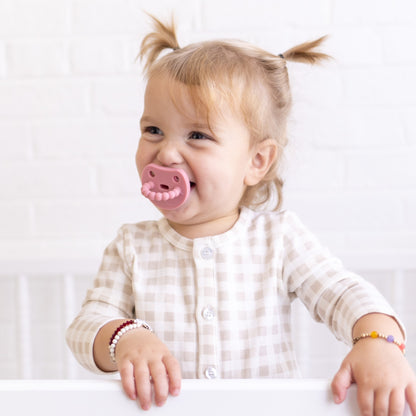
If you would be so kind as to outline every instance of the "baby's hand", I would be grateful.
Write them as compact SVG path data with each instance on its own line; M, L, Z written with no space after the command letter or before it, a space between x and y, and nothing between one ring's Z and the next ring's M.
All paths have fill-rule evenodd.
M381 339L361 339L352 349L343 362L340 369L335 376L331 385L335 403L340 403L344 401L349 387L353 383L357 383L357 400L362 415L403 415L406 400L408 402L412 415L416 415L416 377L400 349L395 344L389 344Z
M142 328L126 332L118 343L116 350L116 360L118 369L121 377L123 388L129 398L135 400L137 397L143 410L147 410L151 407L152 399L152 383L154 387L155 402L157 406L162 406L166 401L169 393L174 396L179 395L181 384L181 373L179 363L173 356L165 345L159 339L156 335L144 328Z

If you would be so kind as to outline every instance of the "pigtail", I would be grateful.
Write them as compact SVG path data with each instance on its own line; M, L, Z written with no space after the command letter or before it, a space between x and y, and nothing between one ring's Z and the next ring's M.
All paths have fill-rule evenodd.
M175 50L180 48L177 40L174 20L172 16L171 23L164 24L152 15L149 15L153 21L154 27L154 31L145 36L142 42L138 57L141 61L146 60L144 69L146 73L164 49L171 49Z
M327 36L324 36L320 38L310 42L303 43L291 48L279 56L289 61L307 63L314 64L324 60L332 59L329 55L314 50L318 47L326 40Z

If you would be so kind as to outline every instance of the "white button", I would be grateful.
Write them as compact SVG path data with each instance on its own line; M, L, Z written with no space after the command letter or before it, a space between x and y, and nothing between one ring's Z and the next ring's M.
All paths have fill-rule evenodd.
M208 305L202 309L202 315L205 320L212 320L215 316L215 310L212 306Z
M205 246L205 247L201 249L200 254L203 259L207 260L212 258L214 253L212 249L208 246Z
M217 369L215 367L211 366L210 366L206 368L205 373L205 377L209 379L215 379L217 376Z

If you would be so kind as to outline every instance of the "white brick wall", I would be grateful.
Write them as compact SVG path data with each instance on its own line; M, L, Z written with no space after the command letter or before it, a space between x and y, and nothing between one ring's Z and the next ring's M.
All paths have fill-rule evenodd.
M296 210L310 227L338 254L350 258L356 255L375 263L390 258L397 264L404 258L416 265L416 58L414 51L416 37L416 3L412 0L299 0L229 1L205 0L0 0L0 261L59 258L92 258L99 262L103 248L122 223L157 217L157 211L140 196L134 159L144 87L136 57L142 36L149 28L143 9L164 17L173 9L179 24L179 38L182 43L216 37L243 38L279 54L295 43L326 34L330 35L326 48L335 58L333 62L314 68L298 64L289 64L295 104L290 123L290 144L285 163L287 181L285 206Z
M165 17L173 9L179 23L179 36L182 42L215 37L238 37L255 42L277 53L298 42L328 33L327 50L335 57L335 61L319 68L290 64L295 104L291 122L290 141L285 169L287 179L286 206L298 210L311 227L338 253L360 251L383 254L390 251L390 242L411 253L416 246L416 233L414 209L416 177L416 130L414 119L416 112L416 58L414 52L416 8L412 0L394 2L330 0L310 1L217 1L61 0L0 0L0 188L0 260L19 255L23 259L38 252L41 243L43 256L57 255L58 245L80 253L88 238L92 238L90 254L99 257L103 247L122 222L144 219L146 213L157 214L140 198L133 159L138 137L138 125L144 86L136 59L140 39L149 27L143 9Z

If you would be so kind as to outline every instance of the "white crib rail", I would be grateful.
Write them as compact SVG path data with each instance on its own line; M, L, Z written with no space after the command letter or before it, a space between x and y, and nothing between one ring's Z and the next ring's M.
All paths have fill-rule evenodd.
M18 329L16 332L19 359L19 373L22 378L32 378L32 346L31 337L30 314L30 297L28 285L28 280L26 275L21 274L17 276L16 288L17 286L16 295L16 321Z
M65 329L80 308L85 291L90 285L98 265L98 260L6 262L0 263L0 325L3 334L7 334L0 346L0 379L10 378L29 379L84 379L94 377L76 363L66 346L64 340ZM393 305L407 326L408 340L407 357L414 368L416 364L416 344L413 340L416 330L414 319L416 306L412 298L416 288L416 258L393 258L371 259L368 264L362 258L347 258L347 265L354 270L360 272L379 287ZM299 302L295 302L294 307L295 344L301 369L305 377L331 378L335 373L347 350L345 346L337 341L324 326L313 322L303 306Z
M80 308L85 289L91 284L97 265L97 261L87 260L56 260L54 261L42 261L0 262L0 327L4 333L8 333L8 345L4 342L0 344L0 379L7 378L29 379L34 378L67 378L71 379L91 377L88 373L78 366L64 343L64 334L65 330ZM45 282L54 283L54 287L49 287ZM44 286L42 290L38 290L37 284ZM45 338L44 333L50 333L51 337ZM78 290L75 288L78 280ZM59 306L53 309L53 304Z
M193 416L231 415L250 416L257 414L266 415L329 415L333 416L342 415L354 416L359 414L356 398L355 386L348 393L347 399L342 405L335 405L332 400L328 380L184 380L181 393L177 398L170 397L165 405L160 408L153 406L146 415ZM0 381L0 401L2 409L15 416L24 416L35 413L50 416L94 415L107 416L121 415L126 416L144 413L135 402L127 399L121 389L120 382L107 380L95 381L34 380L18 381Z

